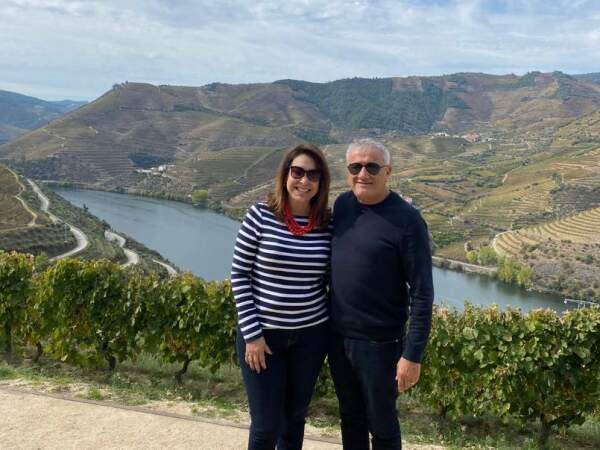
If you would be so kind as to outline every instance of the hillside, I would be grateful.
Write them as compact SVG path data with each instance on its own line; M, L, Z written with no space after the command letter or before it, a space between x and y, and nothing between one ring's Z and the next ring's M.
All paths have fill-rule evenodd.
M521 77L510 75L503 76L469 73L442 76L375 79L347 79L324 83L284 80L264 84L230 85L217 83L200 87L160 86L138 83L118 84L97 100L64 117L0 147L0 158L16 161L24 172L36 178L82 183L102 188L118 186L144 191L167 191L183 197L196 188L214 187L217 200L227 199L266 182L278 151L303 139L323 145L347 142L351 137L361 135L416 135L442 130L455 134L473 130L487 135L518 130L535 130L564 124L600 107L600 85L557 72L546 74L533 72ZM150 180L134 171L167 163L175 164L170 174ZM261 160L260 168L247 167L257 160Z
M0 164L0 250L14 250L38 254L42 251L51 256L62 252L73 246L75 241L71 235L65 232L62 224L53 224L47 215L40 211L36 196L31 191L29 185L22 180L19 176Z
M13 173L5 167L0 166L0 210L3 212L0 216L0 231L23 227L35 222L36 214L30 209L21 196L25 190L17 175Z
M46 101L12 92L0 90L0 145L43 125L79 107L85 103L66 100L62 101Z
M582 74L572 75L577 79L595 83L600 84L600 72L595 72L597 73L592 73Z
M253 202L263 198L271 186L275 169L285 148L305 139L323 147L333 173L331 200L345 188L345 148L353 136L376 135L391 149L393 165L392 188L413 198L430 225L438 255L453 259L465 259L465 246L489 245L496 234L549 223L600 206L600 84L595 84L592 77L569 76L559 72L545 74L533 72L521 77L477 74L380 79L349 79L323 83L283 80L273 83L242 85L213 84L197 88L127 83L116 86L97 100L0 148L0 157L32 178L78 184L82 186L186 200L195 189L208 189L210 203L237 217ZM464 135L464 131L475 132L476 140ZM561 249L547 247L546 256ZM600 267L590 273L600 279ZM572 289L583 293L582 284Z
M64 223L75 225L88 239L88 246L75 256L84 259L107 259L124 264L127 258L120 246L105 237L105 230L108 224L90 213L71 204L46 187L42 186L44 193L49 199L49 210L60 219L54 223L46 212L42 211L40 199L24 179L4 166L0 164L0 251L15 251L39 255L43 253L50 257L66 253L74 248L78 242ZM146 247L128 236L124 236L128 249L133 249L139 258L135 266L146 272L152 271L167 275L163 265L168 262L159 253Z

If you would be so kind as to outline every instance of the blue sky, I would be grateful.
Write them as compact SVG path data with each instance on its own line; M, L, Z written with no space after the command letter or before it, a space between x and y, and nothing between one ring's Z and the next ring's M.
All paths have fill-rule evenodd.
M421 1L411 0L224 0L85 0L0 0L0 88L52 100L69 98L91 100L105 92L116 82L131 81L198 86L216 81L230 83L268 82L285 78L326 81L347 77L376 77L443 74L463 71L522 74L532 70L584 73L600 71L600 0Z

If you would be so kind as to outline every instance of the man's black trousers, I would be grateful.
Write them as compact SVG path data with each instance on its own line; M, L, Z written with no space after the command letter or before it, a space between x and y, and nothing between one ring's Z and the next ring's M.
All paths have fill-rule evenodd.
M344 450L369 450L369 431L372 436L372 450L401 450L401 437L396 408L397 391L396 372L397 363L402 353L402 340L379 342L353 339L332 333L328 358L332 376L339 402L343 446Z

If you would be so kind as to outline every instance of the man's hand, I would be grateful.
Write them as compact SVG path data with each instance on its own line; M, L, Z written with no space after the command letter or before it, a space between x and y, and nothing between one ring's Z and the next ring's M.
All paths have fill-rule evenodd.
M420 376L420 372L421 364L412 362L402 357L397 364L397 371L396 378L398 385L398 391L402 393L406 391L413 386L418 382Z
M250 342L246 342L245 357L245 361L250 368L258 373L267 368L266 363L266 358L265 353L272 355L272 352L268 346L263 336Z

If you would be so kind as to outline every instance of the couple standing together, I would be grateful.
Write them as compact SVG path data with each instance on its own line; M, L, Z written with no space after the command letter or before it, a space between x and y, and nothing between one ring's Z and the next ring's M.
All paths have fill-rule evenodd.
M391 171L389 150L378 141L362 139L351 143L346 153L348 182L352 191L341 194L335 202L332 218L328 205L330 174L323 153L315 146L305 144L294 147L285 154L276 175L274 191L265 202L256 204L249 209L237 236L231 278L238 316L237 351L248 397L251 419L248 449L301 449L303 440L305 419L318 374L327 355L340 409L343 449L368 449L370 432L373 449L401 449L401 438L396 409L396 396L416 384L420 375L420 363L430 330L433 298L431 255L427 228L419 212L386 186Z

